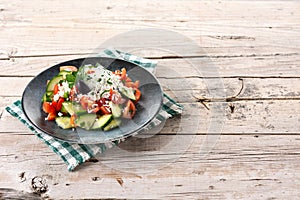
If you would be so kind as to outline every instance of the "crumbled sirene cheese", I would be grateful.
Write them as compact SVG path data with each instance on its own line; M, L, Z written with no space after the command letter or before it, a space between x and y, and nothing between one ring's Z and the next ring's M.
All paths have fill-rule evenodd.
M60 97L59 93L58 93L54 95L53 98L54 101L58 101L59 97Z
M88 71L92 68L89 66L84 68L84 72L86 76L86 80L85 81L91 90L87 95L92 99L95 101L100 99L101 98L107 98L111 95L110 94L109 92L112 87L114 90L118 89L120 90L125 87L127 88L123 83L120 78L120 76L114 74L109 70L100 65L92 69L95 71L94 73L88 73Z
M64 97L65 92L66 93L68 93L72 90L69 88L69 86L68 82L62 82L61 85L58 86L59 91L58 92L58 93L54 95L53 99L54 101L58 101L60 97Z
M59 112L58 111L58 115L59 117L63 116L63 113Z

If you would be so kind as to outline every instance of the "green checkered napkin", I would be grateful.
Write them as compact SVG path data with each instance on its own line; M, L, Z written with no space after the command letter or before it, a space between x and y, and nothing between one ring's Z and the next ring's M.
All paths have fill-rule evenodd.
M54 138L42 132L38 129L33 126L26 118L22 110L20 99L9 106L5 109L13 116L17 118L29 128L34 134L51 148L54 152L60 156L67 165L69 171L75 170L75 167L93 157L97 154L104 152L108 148L112 147L120 142L120 140L103 144L77 144L65 142ZM149 129L159 124L166 119L179 114L182 112L183 107L177 103L175 101L165 94L163 96L163 104L162 109L159 113L154 119L145 129ZM136 64L147 69L152 72L155 70L156 62L148 59L140 58L131 54L112 49L107 49L98 55L109 57L116 58L128 61Z

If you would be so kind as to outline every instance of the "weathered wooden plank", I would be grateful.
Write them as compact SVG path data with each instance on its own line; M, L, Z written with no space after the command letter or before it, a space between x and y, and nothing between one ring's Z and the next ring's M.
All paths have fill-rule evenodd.
M156 71L156 75L159 77L210 77L214 78L223 77L300 77L300 63L299 56L295 55L277 55L272 56L256 56L250 57L244 56L232 58L208 57L189 58L177 59L153 59L159 62ZM56 64L72 59L81 58L86 56L70 55L72 56L57 56L45 57L23 58L17 58L12 61L10 60L0 60L0 64L3 66L3 70L0 72L0 76L34 76L46 69ZM138 51L136 55L139 55Z
M161 73L159 81L166 93L167 93L175 97L180 102L194 102L198 98L203 100L216 101L225 101L225 98L229 98L231 101L240 100L267 100L282 99L280 100L289 99L299 99L300 95L299 91L300 89L300 80L297 78L188 78L166 78L170 75ZM0 77L0 96L4 99L7 97L21 97L22 94L26 86L34 77ZM1 102L0 106L4 106L5 102Z
M197 134L234 134L238 135L249 134L253 135L268 134L300 134L299 120L300 100L289 100L265 101L252 101L220 102L214 102L206 103L206 106L211 110L207 110L201 103L182 103L184 110L181 118L175 118L167 122L161 132L161 134L184 134L182 135ZM13 132L22 132L24 135L30 132L19 122L11 116L6 111L2 110L2 114L0 122L0 133Z
M134 198L148 198L155 199L196 197L213 199L228 198L249 198L253 199L282 198L287 198L299 195L299 182L290 180L299 180L299 136L261 136L257 137L249 136L221 136L214 147L208 155L203 155L198 151L206 136L196 136L193 144L185 151L178 154L176 147L170 148L168 152L163 152L158 149L148 149L148 143L138 141L133 138L122 143L124 151L128 147L143 154L139 156L129 153L120 154L117 148L109 149L106 154L99 157L99 162L89 162L80 167L74 172L70 173L66 172L66 167L61 160L44 145L34 137L21 135L2 135L0 150L6 154L0 156L1 164L0 165L1 177L12 177L8 180L0 179L0 187L13 188L30 192L31 180L37 176L45 178L48 188L45 194L51 198ZM169 136L158 138L161 145ZM179 157L175 160L169 160L170 156ZM141 165L145 166L145 170L140 169ZM276 190L272 188L281 188Z
M135 49L156 49L161 51L142 52L141 56L152 57L156 57L181 56L222 56L237 57L243 55L247 56L258 55L293 54L299 55L298 43L299 39L297 31L284 33L286 37L281 37L282 31L274 32L265 36L264 35L270 28L259 29L250 36L247 35L248 28L233 27L229 28L222 28L222 33L217 24L215 27L208 27L203 30L190 31L184 31L178 30L178 33L192 40L197 46L193 48L188 41L182 39L178 39L162 42L157 40L157 35L140 34L142 42L133 45L137 37L132 31L132 37L119 35L128 33L128 31L122 29L117 31L108 28L104 30L97 31L97 29L85 30L85 37L82 36L82 29L62 29L61 32L57 32L57 28L23 28L25 27L6 29L0 31L1 38L3 39L1 49L3 59L27 56L39 56L73 54L81 55L82 54L89 54L97 52L99 47L113 47L127 51ZM4 37L8 35L15 31L11 41ZM170 33L166 32L162 37L167 39ZM39 35L39 40L32 36L29 35ZM244 40L238 38L254 38ZM291 40L295 42L290 43Z
M32 193L27 193L22 191L18 191L13 189L5 188L0 188L0 197L3 199L23 199L38 200L42 199L38 194Z
M76 2L70 11L68 2L51 1L51 4L42 4L38 2L31 2L25 5L19 0L12 4L5 1L1 3L2 26L6 28L0 31L1 51L3 58L18 56L41 55L91 53L98 46L111 37L121 33L139 28L161 28L174 30L193 39L208 55L239 55L289 53L299 53L299 2L291 1L283 3L242 1L236 2L221 2L215 1L211 2L191 1L174 1L170 10L168 1L155 1L150 3L145 1L133 4L127 0L116 4L90 1L83 3ZM199 55L199 51L187 48L185 43L168 41L169 45L177 45L176 49L187 49L182 54L189 55ZM154 56L170 55L170 52L158 52L147 55ZM126 45L119 43L115 45L120 48L126 49ZM147 12L143 9L138 8L147 3ZM134 48L146 48L135 43ZM131 43L125 43L129 48ZM136 42L135 38L131 40L125 39Z

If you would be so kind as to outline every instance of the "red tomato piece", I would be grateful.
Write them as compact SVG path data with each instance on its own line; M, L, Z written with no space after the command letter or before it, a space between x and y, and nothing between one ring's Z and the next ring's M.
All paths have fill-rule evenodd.
M126 105L126 106L123 111L123 115L122 115L124 118L131 119L133 118L136 112L136 109L134 103L130 100L129 99Z
M135 103L136 103L140 100L141 96L141 91L139 89L135 89L135 100L136 98Z
M55 112L55 108L51 105L53 104L49 102L44 102L43 105L43 111L46 113L54 113Z
M87 110L88 108L88 97L84 96L80 99L80 103L83 109Z
M61 97L60 97L57 103L56 110L56 111L60 111L62 107L62 103L65 102L65 99Z
M55 120L56 116L56 113L54 112L50 112L47 117L48 122L49 121L51 121Z
M133 84L135 83L131 82L125 82L125 86L128 87L133 87Z
M119 93L114 93L113 95L112 93L111 100L114 104L123 104L124 103L124 99L122 97Z
M71 101L74 101L76 98L76 88L77 87L73 86L70 91L69 97Z
M133 84L133 86L132 87L137 89L138 88L140 83L139 80L136 80Z
M52 103L51 104L55 111L57 111L57 105L58 105L57 101L52 101Z
M132 80L127 76L125 80L125 82L132 82Z
M127 76L126 73L126 69L124 68L122 68L121 73L121 80L125 80Z
M61 66L60 69L60 71L72 71L76 72L78 69L74 66Z
M121 75L121 71L119 70L115 70L114 74L120 76Z
M96 112L100 111L100 107L98 106L94 108L90 111L93 113L98 113Z
M105 106L101 106L99 109L102 115L108 114L112 114L111 113Z
M75 127L75 115L72 115L70 119L70 123L72 127Z
M89 70L88 69L87 74L91 74L95 73L95 70Z
M111 87L110 89L110 93L109 91L110 95L110 100L112 100L112 97L115 92Z

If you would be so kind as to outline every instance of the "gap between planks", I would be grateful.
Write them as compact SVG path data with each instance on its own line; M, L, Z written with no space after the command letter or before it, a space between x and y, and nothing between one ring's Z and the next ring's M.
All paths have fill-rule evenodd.
M267 57L284 56L282 57L291 56L296 56L300 55L300 53L282 53L262 54L256 54L250 53L252 54L247 54L227 55L193 55L177 56L173 55L167 56L144 56L144 58L151 59L175 59L194 58L231 58L250 57ZM77 56L85 55L90 57L91 56L95 56L99 54L92 54L89 52L83 52L85 53L81 53L53 54L48 54L42 55L44 54L38 55L18 55L20 56L14 55L8 55L7 57L1 58L0 59L1 60L6 60L22 58L26 58L45 57L49 57L66 56L70 56L79 55Z

